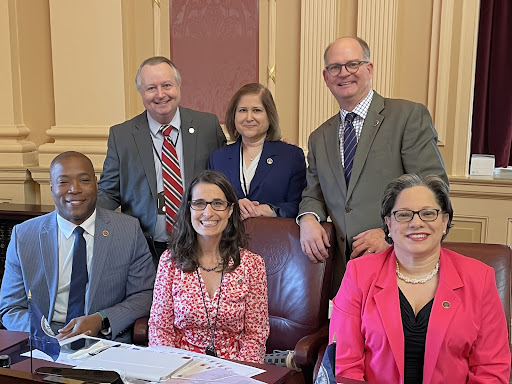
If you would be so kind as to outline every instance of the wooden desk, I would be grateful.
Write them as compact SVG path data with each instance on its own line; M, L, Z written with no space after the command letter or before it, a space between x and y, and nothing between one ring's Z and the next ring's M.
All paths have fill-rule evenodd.
M39 382L43 379L41 375L34 374L30 374L30 363L29 358L23 357L20 358L20 354L27 351L28 332L17 332L4 330L0 330L0 354L9 354L13 363L10 369L6 369L0 368L0 384L7 384L18 383L23 384L28 383ZM244 364L256 367L266 371L252 378L271 384L284 384L289 377L291 377L293 372L287 368L270 365L242 362ZM38 359L33 359L33 369L44 366L67 367L61 364Z

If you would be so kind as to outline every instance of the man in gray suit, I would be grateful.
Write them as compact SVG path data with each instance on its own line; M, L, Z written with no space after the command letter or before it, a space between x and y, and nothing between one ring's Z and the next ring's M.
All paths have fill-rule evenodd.
M338 102L341 111L325 122L309 136L307 185L303 193L297 220L300 226L301 247L313 262L323 262L327 256L328 239L319 222L325 221L329 215L336 228L339 255L336 259L332 294L339 287L348 255L352 258L368 253L380 252L387 248L380 215L380 202L384 189L389 182L405 173L413 173L423 176L432 174L439 175L448 184L443 161L437 146L437 134L433 126L431 117L425 106L410 101L384 98L372 90L371 81L373 70L369 47L362 39L346 37L337 40L328 46L324 55L325 66L323 76L327 86ZM355 114L352 125L357 145L351 166L351 173L347 186L346 175L345 132L349 122L344 119L351 111Z
M148 316L151 306L155 272L151 255L137 220L129 216L96 207L97 195L97 184L92 163L85 155L77 152L65 152L55 157L50 166L50 187L56 210L46 215L29 220L14 227L7 252L5 272L0 293L0 320L8 330L29 331L28 296L29 289L33 300L47 319L60 340L84 333L94 336L99 335L124 341L130 341L130 333L126 331L138 317ZM83 281L85 296L80 298L82 315L71 319L68 313L72 300L70 292L73 288L72 278L82 270L75 270L75 231L79 226L83 229L84 246L83 265L86 269Z
M210 153L226 144L226 138L215 115L180 107L181 93L180 89L181 77L177 69L171 61L164 57L157 56L147 59L140 65L136 78L136 85L146 109L143 113L124 123L111 127L108 140L108 148L99 185L98 206L113 210L121 206L121 211L139 219L143 231L156 262L167 246L167 237L163 197L162 164L161 156L164 137L161 131L162 125L169 124L176 128L171 134L171 139L175 144L181 172L185 188L197 174L206 169Z

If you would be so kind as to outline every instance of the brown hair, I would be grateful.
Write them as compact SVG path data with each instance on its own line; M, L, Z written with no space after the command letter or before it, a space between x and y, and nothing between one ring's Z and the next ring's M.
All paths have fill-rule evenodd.
M225 120L226 128L230 136L231 140L237 140L240 135L235 126L235 116L237 107L241 97L247 94L255 94L260 96L264 108L267 114L269 122L269 127L267 132L266 141L279 141L281 138L281 133L279 125L279 120L276 106L271 93L266 87L258 83L250 83L241 87L233 96L229 103L226 113Z
M246 248L248 243L248 238L241 216L236 194L228 179L222 173L209 170L205 170L193 179L183 196L177 216L177 220L175 229L171 234L169 249L171 250L171 258L176 264L180 268L185 272L192 272L198 268L198 253L197 234L192 225L191 219L190 204L193 188L199 184L212 184L218 186L224 194L228 202L232 203L233 211L223 232L219 245L219 249L223 266L227 272L234 270L240 265L240 248ZM230 258L234 262L232 266L228 268Z

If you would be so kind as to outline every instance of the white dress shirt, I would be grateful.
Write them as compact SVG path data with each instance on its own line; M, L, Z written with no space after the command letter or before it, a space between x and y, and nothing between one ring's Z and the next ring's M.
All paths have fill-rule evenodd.
M66 319L68 304L73 258L73 252L75 236L73 232L77 225L68 221L57 213L58 235L59 269L58 282L58 286L53 315L51 321L56 322L65 323ZM90 273L90 266L93 258L94 236L95 230L96 208L92 215L80 225L84 230L84 237L86 242L87 260L87 265L88 273ZM88 291L88 283L85 290Z

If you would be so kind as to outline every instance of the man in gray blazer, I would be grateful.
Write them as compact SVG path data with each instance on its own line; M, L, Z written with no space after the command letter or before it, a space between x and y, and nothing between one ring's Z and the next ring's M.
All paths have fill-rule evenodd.
M160 130L162 125L170 124L178 130L171 133L171 139L175 143L183 182L185 188L197 174L206 169L210 153L226 144L226 138L215 115L180 107L181 93L180 87L181 77L173 63L165 57L158 56L147 59L140 65L136 78L136 84L146 111L130 120L110 128L107 153L99 183L98 205L115 211L120 205L122 212L138 218L156 263L160 255L166 248L167 236L163 198L162 164L161 155L164 138Z
M7 252L5 271L0 293L0 320L8 330L29 331L28 296L29 289L33 300L47 319L58 338L63 339L84 333L94 336L102 334L107 337L130 342L130 332L125 332L139 317L148 316L151 307L155 270L149 250L137 220L129 216L96 207L97 193L97 184L92 163L85 155L77 152L65 152L55 157L50 166L50 187L56 210L46 215L29 220L14 227ZM84 229L85 247L84 264L87 283L81 306L83 315L69 320L68 305L71 301L70 296L72 275L75 276L74 265L74 230L79 226Z
M327 256L326 247L330 246L325 232L319 223L330 217L336 228L338 248L338 255L336 259L332 294L336 293L341 281L348 255L352 258L368 253L380 252L390 246L385 242L380 215L380 203L383 192L389 182L405 173L413 173L423 176L435 173L448 183L443 161L437 146L437 134L433 126L431 117L425 106L410 101L384 98L372 90L371 83L373 67L368 46L361 38L339 38L327 47L324 56L325 66L323 76L327 86L338 102L341 111L325 122L310 135L308 146L307 186L303 192L297 220L300 226L301 247L313 262L323 262ZM345 176L345 162L344 143L347 124L345 117L351 112L355 113L352 125L358 140L348 185Z

